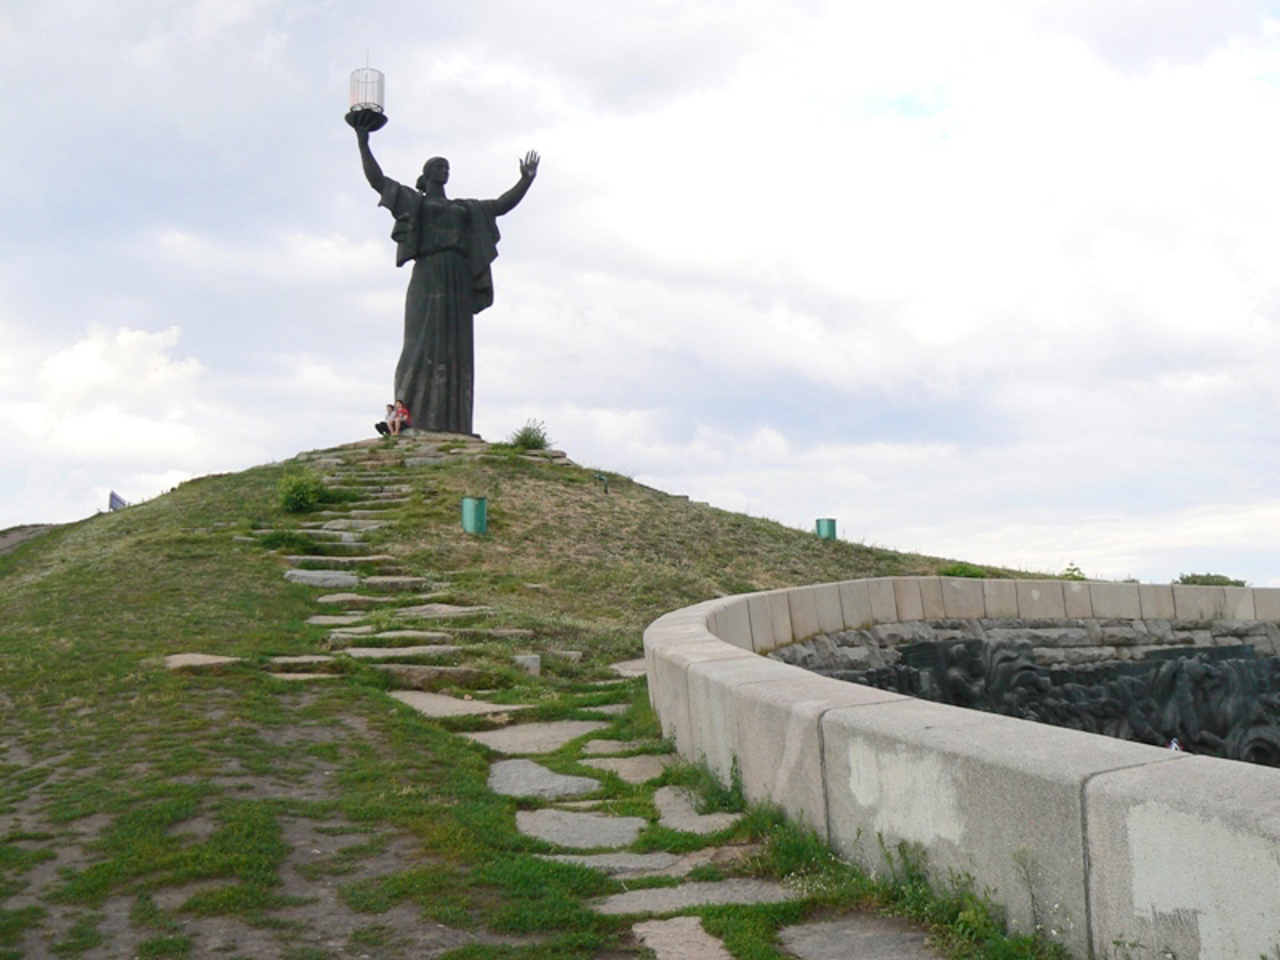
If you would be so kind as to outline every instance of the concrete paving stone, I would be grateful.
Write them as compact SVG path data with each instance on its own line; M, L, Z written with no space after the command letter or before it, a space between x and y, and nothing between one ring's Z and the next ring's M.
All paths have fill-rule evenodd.
M610 704L608 705L585 707L584 709L593 712L611 716L617 716L626 713L630 708L630 704Z
M359 607L372 606L384 603L395 603L399 602L398 598L391 597L374 596L346 592L342 593L329 594L316 598L316 602L320 603L353 607Z
M425 715L434 718L458 716L471 716L500 714L528 709L527 705L494 704L479 700L469 700L436 693L420 691L392 691L390 696Z
M321 529L337 531L355 531L366 532L380 529L390 525L390 520L368 519L338 518L324 522Z
M606 915L619 915L645 913L666 913L701 906L735 904L779 903L802 896L799 892L790 890L773 881L744 878L734 878L722 881L686 883L680 886L637 890L611 896L593 905L593 910Z
M373 634L374 638L381 640L406 640L447 641L453 638L450 634L438 631L408 630L391 630L389 631L381 631Z
M287 672L273 673L270 675L275 679L287 681L304 681L335 680L340 678L341 674L331 673Z
M333 568L341 568L362 565L382 565L393 564L397 558L387 554L375 554L371 555L336 556L328 555L324 556L310 555L287 555L283 558L290 564L297 564L321 562L327 563Z
M597 739L586 742L583 748L583 752L588 755L595 755L623 753L651 746L657 741L645 740L622 741L610 739Z
M611 853L583 855L577 854L540 855L541 858L595 869L608 875L624 878L658 875L665 875L679 864L681 858L674 854L666 852L638 853L616 852Z
M634 678L644 676L646 671L645 660L642 658L634 660L625 661L612 664L611 669L617 674L625 678Z
M699 917L676 917L665 920L652 920L634 925L631 930L646 948L652 950L657 960L734 960L721 941L704 931Z
M418 665L379 662L369 664L370 668L389 675L395 682L407 687L421 689L446 681L457 684L476 684L484 678L485 674L476 668L457 666Z
M782 946L800 960L939 960L945 955L928 947L926 933L904 920L870 915L860 915L838 920L807 923L781 929L778 935Z
M330 664L334 662L334 657L326 655L293 655L289 656L277 656L269 658L268 663L272 666L282 666L280 667L304 665Z
M429 603L412 606L406 606L395 612L397 616L407 618L431 619L456 617L477 614L487 614L493 612L493 608L489 606L464 606L441 603Z
M173 670L196 670L207 669L212 670L240 662L240 658L198 653L183 653L166 656L163 661L166 668Z
M548 753L577 738L607 727L607 723L595 721L554 721L549 722L522 724L499 730L486 731L462 734L467 738L505 754L520 755Z
M497 761L491 765L488 781L489 788L500 795L515 797L535 797L550 800L581 796L598 791L601 785L599 780L589 777L559 774L531 760L523 759Z
M372 660L393 659L403 657L437 657L458 654L462 648L455 646L441 644L393 647L352 647L341 651L346 655L355 659Z
M668 758L664 756L648 755L633 756L635 757L588 759L581 761L584 765L614 773L627 783L638 785L654 779L661 775L667 766Z
M366 617L362 614L343 614L341 615L315 615L307 619L308 625L323 626L345 626L357 624Z
M361 580L356 574L339 570L331 570L291 569L284 572L284 577L291 582L309 586L333 588L356 587Z
M364 626L345 627L334 630L329 633L329 641L334 642L340 641L344 638L361 637L370 637L374 632L375 628L371 625L362 625Z
M698 813L684 790L674 787L663 787L654 792L654 802L659 811L661 824L670 829L704 835L715 833L730 827L740 819L743 814L722 812L702 815Z
M406 591L426 587L431 581L424 577L372 575L361 578L360 583L370 589L393 591Z
M517 811L516 824L521 833L564 847L583 849L606 847L621 847L630 845L647 825L647 820L639 817L616 817L589 813L550 809L532 811Z

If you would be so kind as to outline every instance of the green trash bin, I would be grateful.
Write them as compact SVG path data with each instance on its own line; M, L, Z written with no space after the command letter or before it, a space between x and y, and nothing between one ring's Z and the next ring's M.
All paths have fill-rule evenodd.
M464 497L462 501L461 510L462 527L465 533L483 535L487 533L487 502L485 497Z
M820 518L816 520L816 533L819 538L827 540L832 540L836 539L836 519L832 518Z

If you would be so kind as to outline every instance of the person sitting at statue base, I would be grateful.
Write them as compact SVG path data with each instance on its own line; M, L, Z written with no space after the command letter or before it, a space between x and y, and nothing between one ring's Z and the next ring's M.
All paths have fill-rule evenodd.
M384 419L375 423L375 427L380 436L391 436L390 424L393 418L394 412L394 408L392 404L387 404Z
M399 436L403 429L409 428L411 424L410 412L401 399L397 399L388 424L391 436Z

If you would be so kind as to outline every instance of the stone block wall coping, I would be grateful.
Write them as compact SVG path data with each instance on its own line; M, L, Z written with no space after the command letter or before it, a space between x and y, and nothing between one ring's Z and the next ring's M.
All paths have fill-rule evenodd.
M819 832L834 849L876 870L901 842L924 851L933 874L966 873L1004 909L1015 932L1043 929L1077 957L1104 957L1116 941L1143 943L1155 956L1166 950L1184 960L1268 955L1280 942L1280 770L1203 757L923 701L823 677L759 655L819 634L920 620L969 619L1227 620L1280 622L1280 589L1059 581L900 577L856 580L719 598L664 615L646 629L644 640L651 698L664 730L684 757L706 762L726 783L736 765L748 800L772 803Z

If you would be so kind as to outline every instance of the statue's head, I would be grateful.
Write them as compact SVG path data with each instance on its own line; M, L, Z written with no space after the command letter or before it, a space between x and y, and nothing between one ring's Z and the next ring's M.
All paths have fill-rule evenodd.
M449 162L444 157L433 157L426 162L423 167L423 172L417 183L418 190L424 190L430 182L434 182L443 185L448 182L449 172Z

